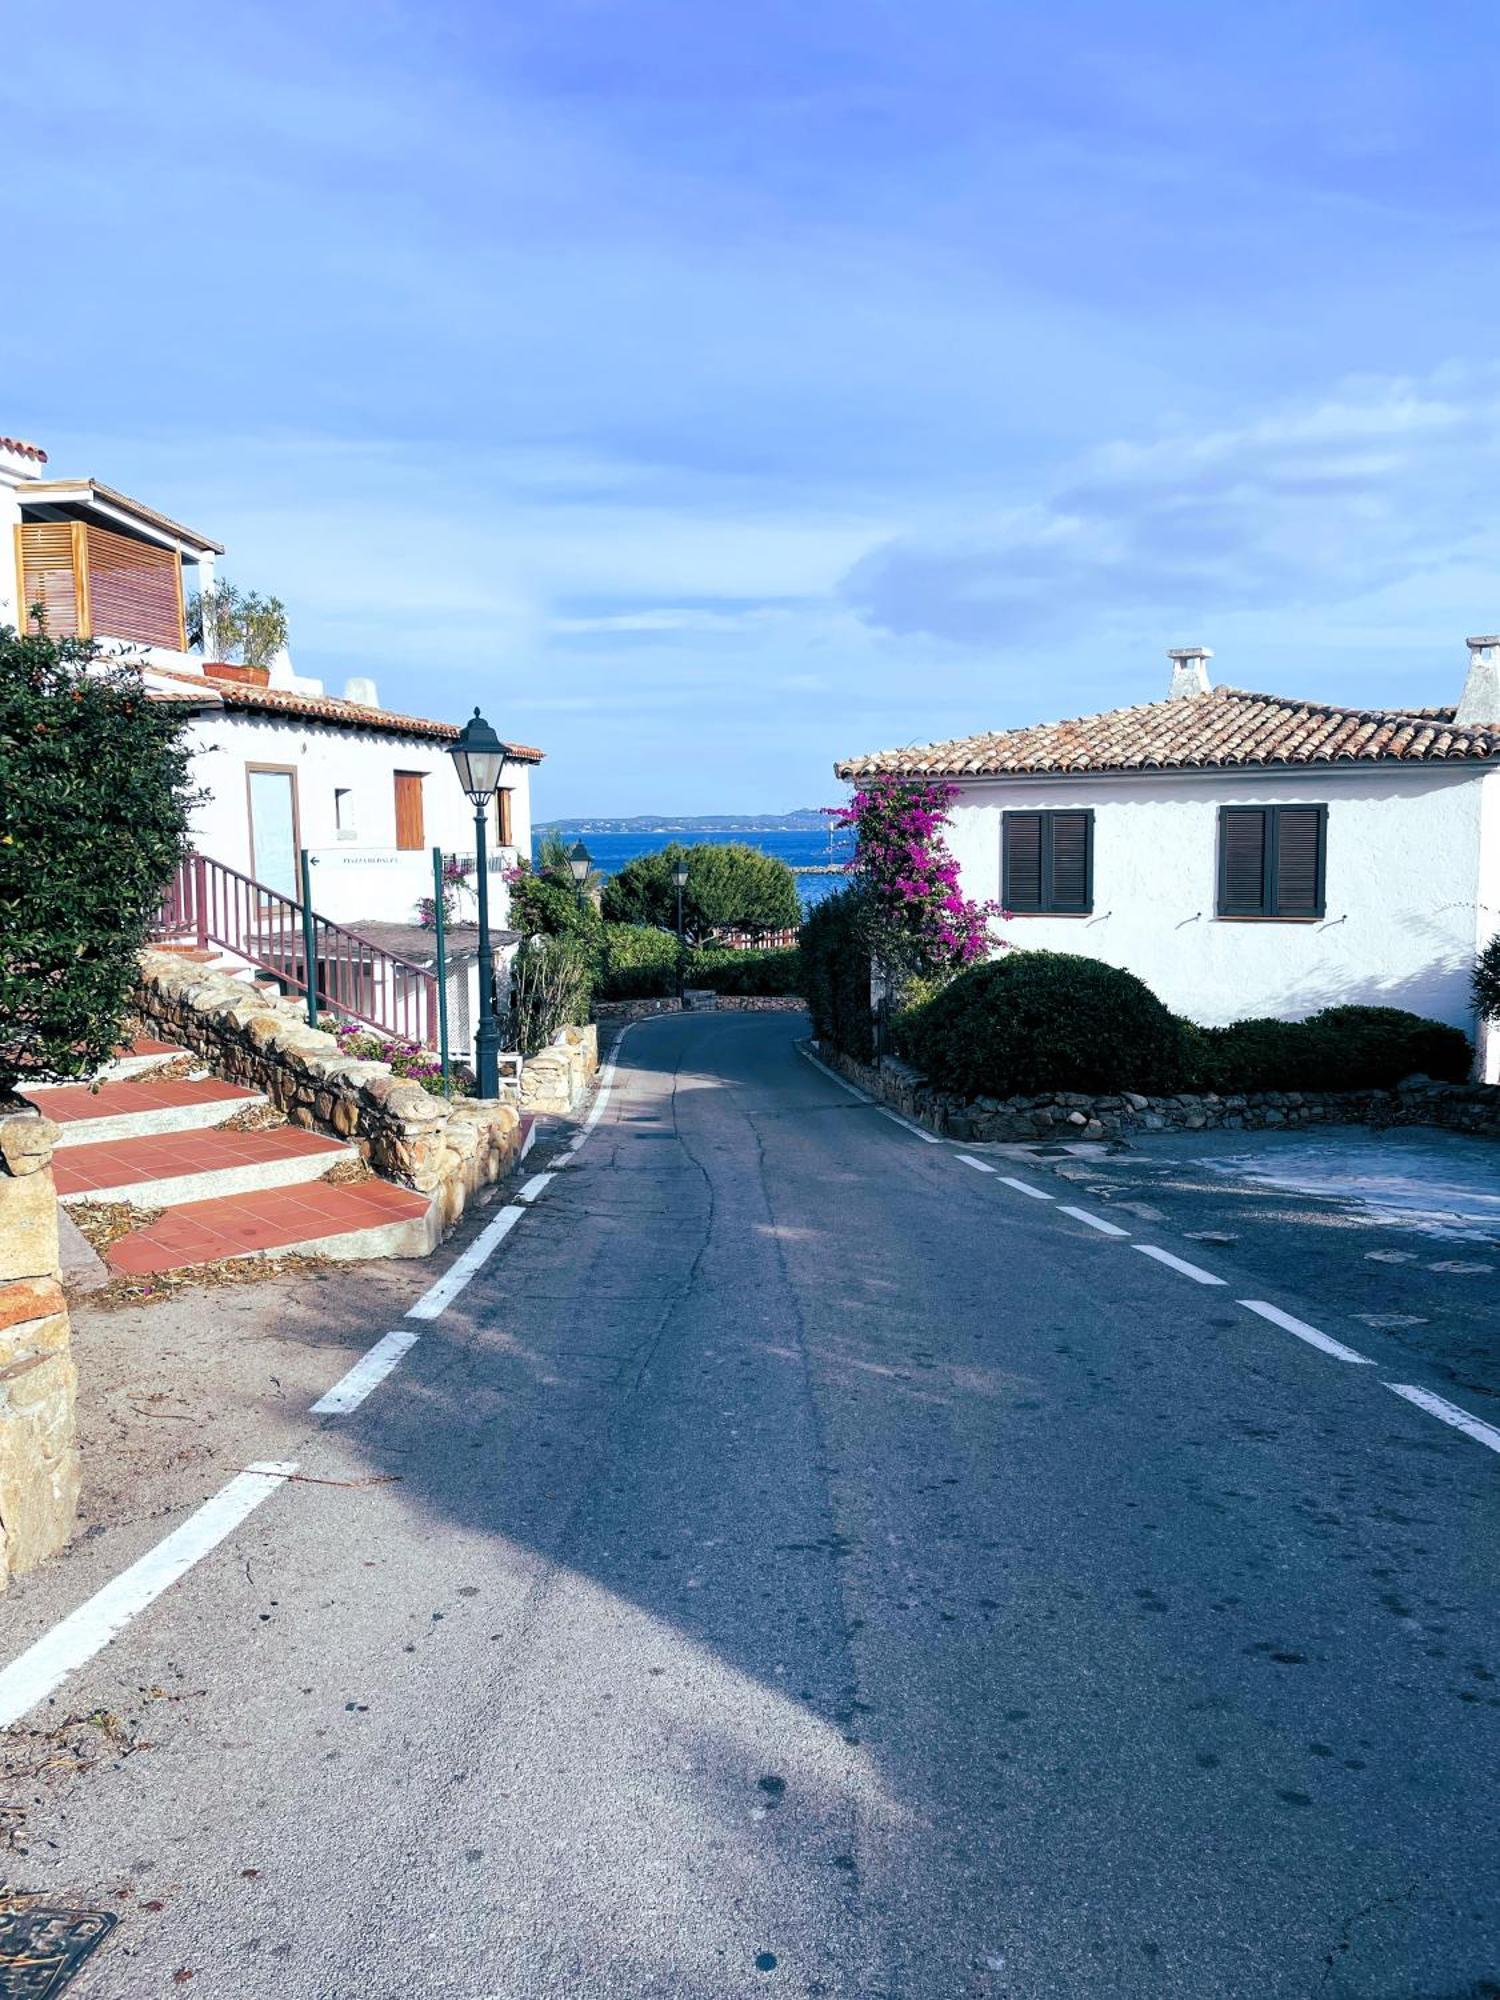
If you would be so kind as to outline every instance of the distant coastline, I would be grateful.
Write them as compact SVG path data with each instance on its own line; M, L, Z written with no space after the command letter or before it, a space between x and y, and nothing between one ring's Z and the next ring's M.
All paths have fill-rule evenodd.
M829 822L827 814L818 809L801 809L783 814L753 815L641 815L622 817L573 817L534 822L537 833L562 832L578 834L622 834L777 833L827 833Z

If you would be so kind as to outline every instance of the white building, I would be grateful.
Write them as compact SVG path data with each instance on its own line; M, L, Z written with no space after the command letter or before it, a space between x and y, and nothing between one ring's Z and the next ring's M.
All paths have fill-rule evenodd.
M194 846L209 859L285 896L298 896L299 849L310 852L314 908L333 922L358 930L362 922L412 924L419 898L433 894L432 848L470 857L476 844L473 810L459 788L448 752L459 725L385 711L370 680L349 681L340 699L325 695L321 682L295 674L284 652L267 670L208 661L187 646L184 606L191 592L211 587L220 545L93 479L49 479L46 452L21 440L0 437L0 624L30 626L39 605L51 636L91 639L140 663L150 692L189 704L193 780L205 796L194 817ZM503 873L531 849L529 775L542 753L514 744L488 825L492 922L503 928L509 911Z
M1470 639L1470 672L1456 709L1358 710L1212 686L1206 648L1174 650L1168 698L1090 717L851 758L835 769L853 783L881 774L946 780L958 788L950 839L967 895L1005 907L1004 936L1019 946L1091 955L1135 972L1175 1011L1208 1026L1250 1016L1300 1017L1337 1003L1397 1006L1477 1033L1468 986L1476 954L1500 927L1500 637ZM1492 1081L1500 1068L1500 1038L1491 1034L1480 1060Z

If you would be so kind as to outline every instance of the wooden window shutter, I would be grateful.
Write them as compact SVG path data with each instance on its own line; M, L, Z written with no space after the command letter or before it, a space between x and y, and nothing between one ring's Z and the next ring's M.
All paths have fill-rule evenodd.
M1273 914L1285 917L1317 917L1323 915L1323 868L1325 807L1282 807L1275 810L1274 875Z
M181 651L185 646L180 588L180 562L176 551L107 530L91 522L86 525L88 596L92 634Z
M1223 915L1255 915L1267 913L1266 855L1268 810L1264 808L1220 808L1220 857L1219 912Z
M508 848L514 846L513 831L512 794L511 788L499 788L495 795L496 827L496 838L499 846Z
M1008 909L1018 911L1039 911L1042 907L1042 817L1040 813L1006 812L1002 824L1002 903Z
M1085 912L1092 906L1092 814L1086 810L1047 814L1050 848L1046 908L1060 912Z
M394 775L396 834L396 848L402 851L421 850L425 844L422 784L424 774L398 771Z
M39 608L48 634L54 638L87 636L88 624L80 575L75 563L74 523L62 522L28 522L18 525L16 532L22 603L20 609L23 630L37 630L33 610Z

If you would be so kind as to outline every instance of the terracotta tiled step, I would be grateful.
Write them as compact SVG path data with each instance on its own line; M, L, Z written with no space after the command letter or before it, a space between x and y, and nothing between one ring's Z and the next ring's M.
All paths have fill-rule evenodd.
M61 1149L54 1156L53 1171L59 1197L65 1202L81 1200L131 1201L139 1206L166 1207L314 1181L338 1161L357 1159L356 1149L294 1126L255 1131L192 1130Z
M375 1179L355 1184L281 1188L179 1206L115 1243L107 1253L108 1266L119 1276L142 1276L236 1257L304 1252L340 1259L425 1255L436 1241L429 1198Z
M36 1104L60 1127L59 1148L64 1148L216 1126L247 1108L267 1102L262 1094L215 1077L200 1079L158 1079L147 1075L99 1085L57 1085L35 1096Z

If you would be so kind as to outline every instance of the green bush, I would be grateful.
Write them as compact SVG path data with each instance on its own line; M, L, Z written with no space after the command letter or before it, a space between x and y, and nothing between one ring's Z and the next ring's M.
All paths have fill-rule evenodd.
M1463 1081L1469 1074L1473 1051L1462 1031L1399 1009L1347 1004L1326 1009L1300 1022L1250 1018L1221 1029L1201 1031L1208 1046L1207 1088L1236 1093L1267 1090L1344 1090L1392 1086L1418 1072L1441 1081Z
M575 942L592 961L598 961L603 949L603 921L592 900L579 896L575 887L523 868L510 878L510 927L526 936L540 935L568 938Z
M1476 961L1472 981L1472 997L1474 1006L1481 1018L1491 1021L1500 1020L1500 933L1487 944Z
M865 901L860 889L850 886L825 898L806 916L801 929L800 968L802 990L807 998L814 1034L858 1061L868 1061L873 1054L874 1042L871 1003L871 957L867 939Z
M738 951L694 954L687 968L687 982L695 987L708 988L721 994L768 997L793 996L802 992L802 958L798 948L757 951Z
M526 938L517 950L511 968L509 1041L528 1057L547 1045L561 1027L587 1021L592 988L593 968L589 957L574 939L537 934Z
M599 975L595 990L597 999L617 1000L673 995L677 991L679 945L676 936L653 926L607 923L603 925Z
M892 1027L896 1047L938 1086L968 1096L1004 1097L1057 1091L1166 1093L1182 1088L1187 1057L1180 1025L1144 983L1132 974L1093 958L1041 951L1014 951L957 975L937 996L899 1015Z
M181 708L147 699L135 669L101 663L92 646L0 629L0 1097L19 1081L88 1076L114 1053L138 972L137 955L174 869L185 851L191 797Z
M743 843L705 843L685 848L675 843L631 861L604 885L603 913L608 921L676 929L677 893L671 880L673 863L681 856L687 858L688 878L683 897L683 928L688 941L697 942L719 927L770 930L796 928L801 912L796 880L785 862Z

